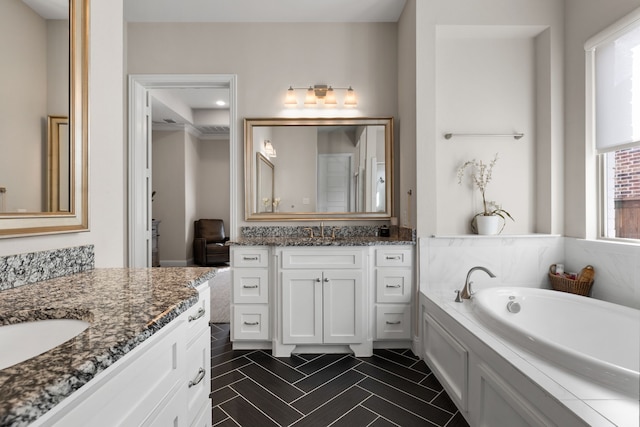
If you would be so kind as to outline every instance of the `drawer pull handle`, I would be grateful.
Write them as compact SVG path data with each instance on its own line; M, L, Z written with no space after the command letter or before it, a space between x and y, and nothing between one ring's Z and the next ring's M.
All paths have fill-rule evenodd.
M258 288L258 285L243 285L243 288L248 289L253 289Z
M255 326L259 325L259 322L245 322L247 321L243 322L245 325L250 326Z
M399 256L386 256L386 259L389 260L399 260L402 258Z
M386 324L389 325L397 325L402 323L401 321L389 322L391 321L386 321Z
M399 288L402 286L400 285L391 285L387 284L386 287L387 288Z
M249 256L244 256L243 259L245 261L257 261L258 259L258 257L257 256L247 257Z
M191 315L188 317L188 321L191 322L196 320L204 316L206 312L204 308L202 307L200 307L197 312L196 315Z
M196 376L193 380L189 381L188 386L190 388L198 384L204 379L205 375L205 371L203 368L199 368L199 370Z

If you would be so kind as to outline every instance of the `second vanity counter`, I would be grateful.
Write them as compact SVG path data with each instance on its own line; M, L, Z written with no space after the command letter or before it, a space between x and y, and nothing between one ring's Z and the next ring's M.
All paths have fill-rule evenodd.
M304 247L308 246L312 247L317 246L363 246L386 245L415 245L415 241L397 237L362 236L333 238L329 237L280 237L266 236L264 237L246 237L230 243L231 245L248 246L297 246Z
M411 232L404 233L394 228L390 237L374 236L379 227L363 226L339 227L256 227L248 229L241 239L231 242L232 286L231 321L231 339L234 349L270 349L275 357L289 357L292 353L351 352L360 357L371 357L374 348L409 348L412 343L411 316L415 286L413 282L414 274L415 239Z
M215 268L187 268L117 269L98 269L31 284L0 292L0 325L47 319L63 318L83 320L91 324L86 330L63 344L37 356L0 371L0 425L26 425L42 415L154 334L197 302L199 297L196 287L215 276Z

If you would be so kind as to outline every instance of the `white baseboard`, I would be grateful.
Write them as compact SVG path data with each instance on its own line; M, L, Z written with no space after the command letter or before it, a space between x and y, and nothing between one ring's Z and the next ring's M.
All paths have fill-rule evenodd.
M186 260L160 260L160 266L163 267L186 267L188 264Z

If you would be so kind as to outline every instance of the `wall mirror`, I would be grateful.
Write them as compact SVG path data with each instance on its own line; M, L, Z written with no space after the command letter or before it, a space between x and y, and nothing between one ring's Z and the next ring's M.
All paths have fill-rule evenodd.
M88 16L89 0L3 0L0 4L0 37L13 42L1 44L0 51L4 79L0 109L0 116L4 119L0 129L0 237L81 231L88 229Z
M393 192L393 118L259 118L245 120L245 219L252 220L389 219L392 215ZM270 195L264 189L270 187Z

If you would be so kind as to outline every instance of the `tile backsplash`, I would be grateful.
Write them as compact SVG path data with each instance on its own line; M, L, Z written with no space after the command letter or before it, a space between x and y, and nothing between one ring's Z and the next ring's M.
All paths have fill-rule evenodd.
M94 269L95 265L94 245L89 245L51 250L38 252L4 256L0 257L0 290L5 290L40 281Z

